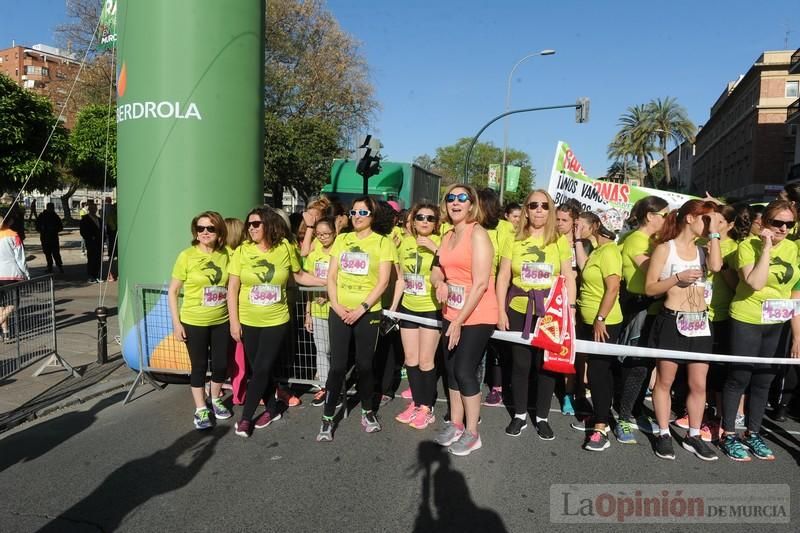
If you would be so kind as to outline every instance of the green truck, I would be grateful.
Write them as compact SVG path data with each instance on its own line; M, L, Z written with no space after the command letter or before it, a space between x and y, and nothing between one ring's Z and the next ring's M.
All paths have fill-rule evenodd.
M414 164L384 161L380 161L381 172L368 180L368 194L379 200L398 202L401 208L409 208L419 201L426 200L439 204L439 198L441 177ZM332 165L329 181L322 189L323 194L336 197L347 207L353 199L363 194L363 177L356 172L357 160L335 159Z

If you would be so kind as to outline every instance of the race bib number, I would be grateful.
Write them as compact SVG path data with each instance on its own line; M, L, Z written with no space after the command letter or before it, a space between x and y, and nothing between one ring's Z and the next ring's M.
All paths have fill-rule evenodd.
M798 311L798 304L800 304L800 300L782 299L765 300L762 304L762 323L773 323L784 322L791 319Z
M253 286L250 291L249 300L251 304L261 306L268 306L281 302L281 286L265 284Z
M522 264L520 277L522 282L526 284L546 284L550 283L553 272L553 265L548 263L538 262L523 262Z
M341 269L346 273L356 275L367 275L369 271L369 256L367 253L359 252L346 252L341 254L340 261Z
M423 275L409 273L405 273L404 276L405 286L404 293L406 294L418 296L424 296L428 294L424 277Z
M456 309L462 309L464 305L465 301L465 287L463 286L447 284L448 289L447 302L448 307Z
M676 319L677 326L680 334L687 337L696 337L711 336L707 313L705 312L678 312Z
M329 261L316 261L314 264L314 275L319 278L323 279L327 279L329 265Z
M211 307L216 307L226 303L227 291L226 287L222 286L211 286L209 287L205 287L203 291L202 302L202 306Z
M704 286L704 300L706 305L710 305L712 299L713 293L713 285L711 280L706 280Z

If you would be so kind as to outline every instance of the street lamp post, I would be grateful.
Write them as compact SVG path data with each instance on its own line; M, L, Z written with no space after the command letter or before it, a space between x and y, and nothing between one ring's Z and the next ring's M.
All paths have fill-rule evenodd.
M511 89L511 84L514 72L519 65L525 61L533 57L540 56L554 55L556 51L551 49L547 49L537 52L528 54L515 63L509 74L507 82L507 89L505 105L506 114L510 109ZM507 159L508 137L508 116L504 117L504 134L503 155L500 180L500 202L504 203L505 184Z

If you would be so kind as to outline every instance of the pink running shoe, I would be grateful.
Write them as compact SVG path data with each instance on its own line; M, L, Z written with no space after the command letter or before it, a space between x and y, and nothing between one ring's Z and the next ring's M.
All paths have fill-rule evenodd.
M417 413L417 407L412 401L405 410L398 414L394 419L401 423L406 424L411 423L414 419Z
M408 388L403 391L400 393L401 398L408 400L412 400L413 398L410 388Z
M416 429L422 430L434 423L436 419L430 407L425 406L418 407L414 416L409 425Z

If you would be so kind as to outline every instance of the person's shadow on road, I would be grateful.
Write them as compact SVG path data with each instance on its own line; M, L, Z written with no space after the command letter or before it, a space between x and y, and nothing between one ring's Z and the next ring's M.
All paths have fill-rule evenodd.
M92 525L101 531L114 531L118 529L127 515L152 498L178 489L190 483L212 455L219 440L230 431L231 426L219 426L210 432L193 431L178 438L167 448L157 451L148 456L130 461L115 470L90 494L41 528L40 532L61 532L78 524Z
M99 401L88 410L67 412L51 420L44 421L29 428L4 438L0 440L0 472L17 463L31 461L43 455L91 426L97 419L97 415L105 409L121 401L123 393L119 393L105 398Z
M432 442L428 441L419 443L418 454L418 464L412 467L413 475L422 474L422 498L418 515L413 529L414 533L445 532L482 532L503 533L507 530L500 516L494 511L477 507L471 498L465 478L460 472L452 469L450 454L442 447ZM433 470L434 464L438 464L437 469ZM436 512L434 517L432 502Z

